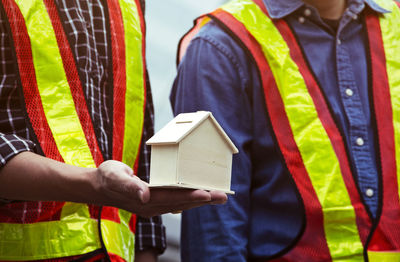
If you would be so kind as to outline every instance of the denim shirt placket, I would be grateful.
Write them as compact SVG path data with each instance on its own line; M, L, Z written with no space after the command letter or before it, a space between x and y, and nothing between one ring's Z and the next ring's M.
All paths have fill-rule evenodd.
M346 41L344 32L347 25L353 20L357 19L364 7L364 3L356 3L351 5L346 10L340 22L336 37L336 59L338 86L340 90L341 98L347 118L349 122L350 141L349 148L352 153L354 159L353 163L357 176L358 183L362 197L371 209L370 211L375 218L378 202L378 178L376 169L371 166L373 160L368 135L367 119L364 113L359 92L357 87L353 70L350 59L350 50L341 42Z

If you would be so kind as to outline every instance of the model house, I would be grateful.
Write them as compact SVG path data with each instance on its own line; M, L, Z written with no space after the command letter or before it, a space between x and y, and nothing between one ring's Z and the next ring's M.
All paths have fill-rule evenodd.
M237 149L210 112L202 111L191 113L180 114L171 121L151 138L145 143L151 146L150 186L157 187L179 187L210 190L219 190L228 193L235 193L230 190L232 158L232 154L238 153Z

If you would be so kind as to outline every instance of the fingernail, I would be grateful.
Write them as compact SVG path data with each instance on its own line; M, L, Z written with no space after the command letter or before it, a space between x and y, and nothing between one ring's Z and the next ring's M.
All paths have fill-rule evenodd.
M143 190L140 189L138 192L138 196L142 203L144 203L144 195L143 197L144 193Z
M227 199L218 199L220 200L213 201L212 205L213 204L216 205L225 204L227 201Z

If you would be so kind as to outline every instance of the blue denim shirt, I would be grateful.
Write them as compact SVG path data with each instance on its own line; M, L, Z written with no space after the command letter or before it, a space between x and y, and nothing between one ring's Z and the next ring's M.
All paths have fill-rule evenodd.
M241 152L233 157L232 178L232 189L237 193L223 206L208 206L185 212L182 217L182 261L249 261L253 258L267 258L286 251L296 243L305 225L303 205L293 181L279 153L279 149L273 138L270 125L267 118L263 93L258 77L256 67L237 43L214 22L209 22L193 40L178 70L171 94L171 102L175 114L200 110L211 111ZM359 187L361 196L371 216L375 218L378 206L378 178L374 124L370 104L368 66L369 61L366 31L363 16L363 10L369 8L379 13L388 12L371 0L348 0L348 7L341 19L337 31L332 30L320 17L316 9L305 4L300 0L264 0L268 11L273 19L285 19L293 29L330 106L334 118L344 138L350 158L351 166Z

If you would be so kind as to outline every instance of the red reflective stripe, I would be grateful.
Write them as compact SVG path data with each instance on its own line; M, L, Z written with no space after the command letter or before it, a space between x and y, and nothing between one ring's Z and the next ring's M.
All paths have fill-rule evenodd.
M99 215L100 206L97 206L92 204L88 204L89 213L91 218L96 219L98 219Z
M400 211L397 176L396 172L395 143L393 121L393 114L386 65L386 60L381 31L380 26L379 17L375 15L367 15L366 20L371 57L373 96L374 106L378 130L378 134L383 184L383 201L382 214L380 220L379 226L375 232L369 246L370 250L387 250L400 249Z
M120 219L118 209L114 207L107 206L103 206L102 209L101 218L116 222L116 223L120 223Z
M65 202L46 202L37 201L33 202L20 202L12 203L4 205L0 205L0 223L28 224L33 223L51 221L55 221L60 220L61 213Z
M111 253L108 254L108 255L111 261L114 262L126 262L126 260L125 260L119 256Z
M331 261L330 254L325 237L322 209L317 196L307 172L305 168L299 151L295 142L279 91L268 64L259 44L249 33L244 26L240 23L231 15L219 9L212 14L221 21L234 33L239 37L252 54L259 69L261 80L264 90L266 105L277 140L284 157L289 170L293 177L303 199L305 205L306 221L307 225L305 231L295 249L296 252L289 252L286 257L295 261L298 259L298 255L301 254L305 261L313 261L317 257L322 261Z
M125 50L125 38L121 12L118 0L107 0L110 24L113 67L113 124L113 159L120 161L122 160L124 134L125 116L125 104L126 82ZM101 219L106 219L120 223L120 219L118 209L111 207L103 206L101 214Z
M395 1L395 2L398 6L400 9L400 2Z
M30 39L27 31L24 19L18 7L14 1L10 0L2 0L6 12L10 23L11 30L16 53L20 77L24 95L26 109L31 123L37 138L45 155L45 156L61 162L64 162L62 157L58 150L45 116L37 84L31 49Z
M118 1L119 0L107 0L109 13L111 36L111 40L113 64L113 79L114 83L113 96L113 159L120 161L122 160L122 156L124 140L125 112L126 77L125 48L125 40L124 29L122 19L122 15Z
M134 215L132 216L131 217L129 223L130 230L133 232L136 232L136 227L137 217L138 216Z
M190 31L187 32L181 39L178 46L178 54L177 58L178 60L178 64L180 63L183 57L184 56L189 45L194 36L196 36L199 31L200 31L201 27L201 22L203 17L202 17L195 19L195 24Z
M96 138L91 118L87 106L83 89L78 73L73 55L59 17L56 6L53 0L43 0L53 26L63 63L64 68L74 102L77 113L89 147L96 166L99 166L104 160Z
M267 10L265 5L263 1L264 0L253 0L253 2L257 4L264 13L269 17L270 17Z
M323 125L331 141L331 142L339 161L343 179L346 185L351 201L356 213L357 223L361 240L364 244L370 232L371 222L363 204L362 204L351 170L345 147L344 141L333 119L321 90L316 80L310 70L305 60L300 47L296 39L288 25L284 20L276 20L275 25L280 32L289 47L291 57L298 66L300 72L304 79L309 92L314 102L319 118Z

